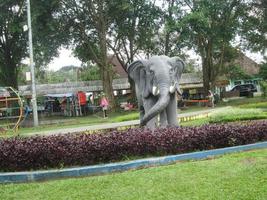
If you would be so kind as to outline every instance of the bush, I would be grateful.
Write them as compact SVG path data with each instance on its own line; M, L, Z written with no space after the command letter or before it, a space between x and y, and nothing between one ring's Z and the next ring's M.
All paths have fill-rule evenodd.
M77 166L90 165L98 163L112 162L121 160L129 156L134 156L163 155L205 150L252 143L267 140L267 120L264 121L254 122L244 125L206 125L199 127L173 128L168 128L158 129L153 132L149 130L138 128L120 132L115 130L107 133L95 134L72 134L52 136L37 136L26 138L12 138L0 140L0 171L16 171L55 168L59 168L63 166Z

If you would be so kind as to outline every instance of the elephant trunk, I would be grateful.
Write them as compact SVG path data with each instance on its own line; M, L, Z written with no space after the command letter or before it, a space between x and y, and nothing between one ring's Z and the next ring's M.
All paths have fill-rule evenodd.
M144 116L140 123L141 127L142 126L146 125L146 123L163 111L167 106L169 104L170 98L169 89L169 85L165 85L167 86L162 86L159 88L160 94L159 98L157 102Z

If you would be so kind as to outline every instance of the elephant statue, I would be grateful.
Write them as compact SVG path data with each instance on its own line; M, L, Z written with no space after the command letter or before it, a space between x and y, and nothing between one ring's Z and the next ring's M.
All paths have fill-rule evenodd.
M139 110L140 112L140 125L145 126L151 129L158 127L174 126L178 126L177 113L177 102L176 91L181 95L179 84L180 79L185 66L184 62L178 57L154 56L146 60L137 60L132 63L127 67L127 71L130 77L135 83L135 87Z

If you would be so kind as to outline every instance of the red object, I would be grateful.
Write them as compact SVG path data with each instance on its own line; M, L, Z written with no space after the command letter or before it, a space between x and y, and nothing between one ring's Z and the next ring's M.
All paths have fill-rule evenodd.
M84 92L80 91L79 90L78 95L80 105L86 105L86 94Z

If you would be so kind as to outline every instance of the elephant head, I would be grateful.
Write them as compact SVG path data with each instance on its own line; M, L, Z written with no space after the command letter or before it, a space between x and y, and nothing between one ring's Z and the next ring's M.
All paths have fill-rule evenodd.
M128 66L127 70L130 78L134 80L135 84L137 97L139 102L143 99L151 98L153 96L157 96L157 101L155 105L147 112L145 114L140 124L143 125L163 111L167 106L170 100L170 95L174 95L175 91L180 92L179 83L183 70L185 66L183 61L177 57L158 56L154 56L147 60L139 60L134 62Z

